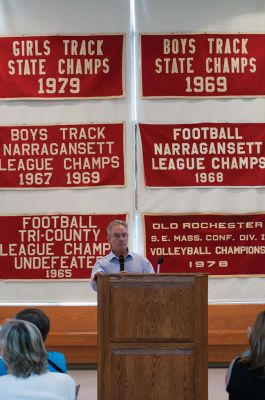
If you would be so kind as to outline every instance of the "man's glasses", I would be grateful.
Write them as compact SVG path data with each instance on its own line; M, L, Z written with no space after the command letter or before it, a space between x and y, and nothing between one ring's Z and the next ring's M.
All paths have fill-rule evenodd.
M118 234L120 233L115 233L111 235L114 239L118 239L122 238L124 239L128 237L128 233L124 233Z

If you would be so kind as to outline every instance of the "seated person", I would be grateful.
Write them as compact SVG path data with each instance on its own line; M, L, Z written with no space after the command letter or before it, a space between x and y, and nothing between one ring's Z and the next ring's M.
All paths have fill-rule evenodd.
M15 318L33 323L39 329L42 337L44 343L49 333L50 327L50 321L46 314L42 310L35 308L27 308L29 309L24 309L18 312ZM60 372L67 373L67 369L66 362L65 358L63 354L58 352L48 352L48 370L52 372ZM4 375L8 372L6 367L2 359L0 357L0 376Z
M229 400L261 400L265 399L265 311L262 311L257 317L253 327L249 335L249 352L240 357L236 357L231 363L227 372L226 379L226 389L229 394Z
M4 323L0 329L0 348L2 357L9 370L9 374L0 377L0 389L1 399L6 400L35 400L39 399L52 400L76 400L76 389L74 380L68 375L63 373L57 374L47 371L47 354L39 329L32 323L16 319L11 319Z

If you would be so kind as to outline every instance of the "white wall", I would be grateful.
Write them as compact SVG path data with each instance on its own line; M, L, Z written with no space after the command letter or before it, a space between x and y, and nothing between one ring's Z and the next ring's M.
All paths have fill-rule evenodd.
M80 34L122 32L127 34L126 45L126 80L127 96L123 99L106 100L34 101L0 101L0 116L1 124L24 124L82 123L106 121L111 122L126 121L127 188L123 189L55 190L21 191L0 191L0 214L7 215L29 213L55 213L59 212L80 213L129 212L130 232L133 239L136 233L139 237L138 244L132 239L130 246L142 253L141 222L136 225L134 218L134 134L132 120L148 123L173 123L222 122L265 122L265 99L177 100L172 99L140 100L138 88L136 103L131 99L134 88L130 89L130 83L134 80L132 50L132 36L130 32L130 4L130 0L0 0L0 35L76 33ZM260 32L265 33L265 0L184 0L135 0L136 46L139 32L197 32ZM148 189L144 187L141 155L139 150L138 159L138 208L135 213L139 216L143 212L186 212L230 212L265 212L265 189ZM38 303L96 302L96 295L90 290L88 281L55 282L27 282L1 281L0 286L0 303ZM209 278L209 302L240 301L263 301L265 296L264 278ZM137 47L136 71L139 65L139 53ZM132 107L136 104L136 114Z
M144 33L168 33L172 32L179 33L235 33L239 32L256 33L265 33L265 2L261 0L226 0L222 1L214 0L189 0L185 1L177 0L141 0L136 2L136 31ZM138 201L140 212L159 213L188 213L203 212L232 213L265 212L265 188L235 189L220 188L178 189L145 189L141 154L139 150L138 159L139 170L138 181L139 196ZM152 99L144 100L139 97L137 104L137 113L138 121L145 123L174 123L227 122L265 122L265 99L204 99L200 100L174 99ZM209 278L209 302L227 302L240 301L255 302L264 301L265 295L265 286L264 278L239 278Z
M118 122L125 121L126 125L127 183L127 188L119 189L104 188L84 190L40 190L0 191L0 214L5 215L32 213L112 213L129 212L130 231L133 238L133 204L134 200L133 191L133 161L134 155L132 151L134 134L131 122L130 89L130 55L131 49L129 37L130 24L129 19L130 5L128 1L120 0L44 0L0 0L0 35L45 34L69 34L112 33L123 33L127 34L126 53L126 88L127 96L122 99L100 100L38 101L0 101L0 119L2 125L31 124L76 123L103 122ZM19 302L96 302L96 295L90 288L88 281L50 282L26 282L0 281L0 303Z

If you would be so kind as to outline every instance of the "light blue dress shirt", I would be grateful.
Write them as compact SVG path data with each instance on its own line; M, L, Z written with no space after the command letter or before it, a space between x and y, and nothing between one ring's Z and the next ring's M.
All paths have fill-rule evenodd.
M110 253L101 259L97 260L97 261L93 267L91 275L91 286L93 290L97 290L97 286L95 280L93 279L96 273L120 273L120 265L119 258L111 251ZM124 271L131 273L155 273L152 265L147 258L135 253L129 251L127 256L124 259Z

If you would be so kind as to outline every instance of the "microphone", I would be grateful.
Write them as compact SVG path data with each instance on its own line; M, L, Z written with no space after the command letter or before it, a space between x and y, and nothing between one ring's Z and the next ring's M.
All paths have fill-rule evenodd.
M124 256L122 255L119 256L120 271L121 272L125 271L124 270Z
M157 261L157 273L160 273L160 266L164 261L163 257L160 256Z

